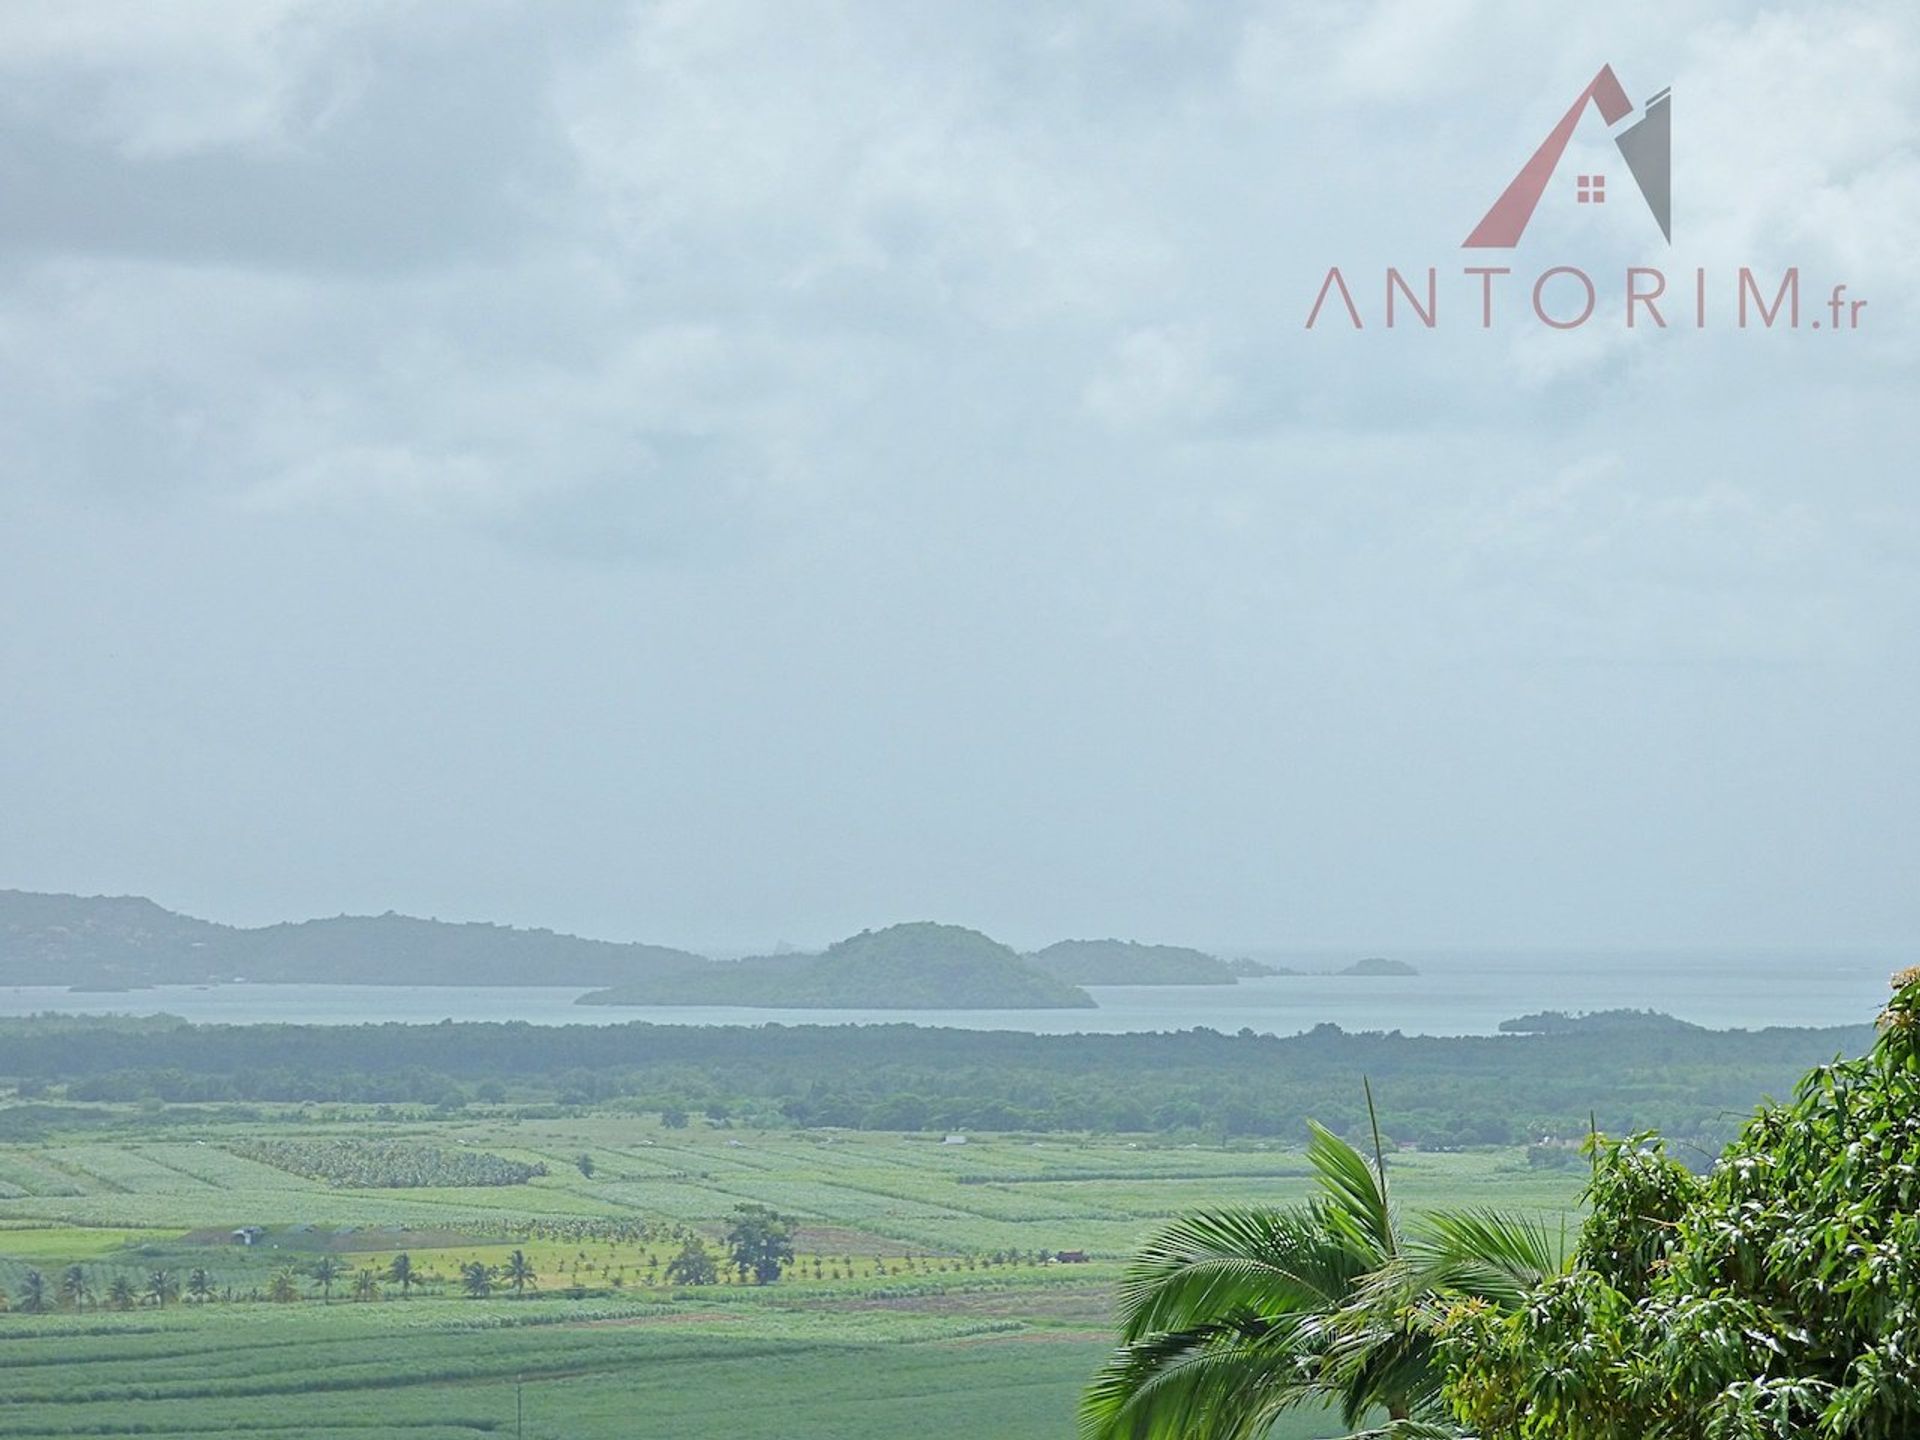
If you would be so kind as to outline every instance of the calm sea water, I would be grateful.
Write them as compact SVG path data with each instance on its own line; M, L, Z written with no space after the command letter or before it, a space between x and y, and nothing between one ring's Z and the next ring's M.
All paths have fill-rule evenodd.
M795 1010L727 1007L577 1007L578 988L275 985L171 986L123 993L89 994L48 987L0 987L0 1013L172 1013L195 1021L328 1023L520 1020L540 1024L606 1024L637 1020L674 1024L765 1024L905 1023L1043 1033L1116 1033L1193 1028L1290 1034L1328 1021L1350 1030L1399 1030L1413 1035L1492 1033L1502 1019L1541 1009L1652 1008L1713 1028L1866 1023L1880 1006L1890 972L1917 957L1878 953L1697 952L1695 953L1401 954L1421 972L1413 977L1349 977L1321 974L1260 978L1225 987L1098 987L1094 1010L1022 1011ZM1259 957L1305 969L1330 969L1352 957L1272 955Z

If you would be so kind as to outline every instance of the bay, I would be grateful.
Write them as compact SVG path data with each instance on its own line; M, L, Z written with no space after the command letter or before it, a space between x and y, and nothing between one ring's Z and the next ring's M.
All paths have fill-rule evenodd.
M172 1014L203 1023L353 1023L517 1020L540 1024L615 1024L630 1021L690 1025L896 1023L1048 1033L1116 1033L1192 1029L1292 1034L1329 1022L1345 1029L1440 1035L1493 1033L1502 1019L1542 1010L1656 1009L1711 1028L1842 1025L1870 1022L1887 992L1887 975L1911 958L1895 953L1726 950L1610 952L1394 952L1419 970L1415 976L1354 977L1327 973L1357 957L1348 954L1253 951L1263 960L1317 973L1256 978L1231 986L1091 986L1096 1010L813 1010L737 1007L611 1007L575 1005L582 988L226 984L215 986L165 986L125 992L76 992L58 987L0 987L0 1014Z

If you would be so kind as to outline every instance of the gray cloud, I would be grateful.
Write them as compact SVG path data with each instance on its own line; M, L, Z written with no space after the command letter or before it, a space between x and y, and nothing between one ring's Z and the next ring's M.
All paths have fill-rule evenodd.
M1908 484L1920 227L1920 28L1902 6L1630 5L1577 18L1506 0L1330 5L411 5L22 6L0 17L0 447L0 676L0 871L20 885L141 891L234 919L390 905L696 943L764 943L921 914L976 921L1021 940L1096 930L1222 943L1909 943L1917 931L1904 718L1919 697L1920 522ZM1673 83L1679 136L1675 268L1801 265L1872 300L1861 336L1301 330L1326 265L1363 277L1371 313L1384 266L1458 265L1458 239L1602 58L1639 97ZM1596 217L1546 209L1528 254L1589 254L1602 277L1648 255L1628 205Z

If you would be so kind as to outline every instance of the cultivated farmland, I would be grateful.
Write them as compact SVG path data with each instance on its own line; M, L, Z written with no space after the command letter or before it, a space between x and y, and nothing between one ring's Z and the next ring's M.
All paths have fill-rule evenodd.
M1158 1220L1193 1205L1287 1200L1305 1193L1307 1170L1297 1152L1261 1145L1210 1146L1069 1136L933 1135L663 1127L653 1115L595 1111L533 1119L504 1107L458 1113L291 1106L243 1120L211 1107L204 1127L145 1128L139 1113L0 1147L0 1281L13 1306L0 1320L0 1437L133 1433L190 1436L442 1437L524 1433L531 1437L794 1437L1068 1437L1079 1387L1108 1344L1108 1297L1122 1257ZM1577 1194L1578 1174L1530 1169L1521 1151L1396 1155L1390 1171L1403 1204L1486 1202L1562 1214ZM768 1205L792 1224L795 1258L777 1284L755 1286L725 1261L728 1219L741 1204ZM718 1284L670 1286L667 1267L690 1241L719 1257ZM37 1274L43 1313L22 1313Z

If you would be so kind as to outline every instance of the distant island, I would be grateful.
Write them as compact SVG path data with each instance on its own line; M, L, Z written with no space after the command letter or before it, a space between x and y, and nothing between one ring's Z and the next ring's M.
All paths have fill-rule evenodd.
M1230 958L1224 961L1237 978L1255 978L1267 976L1295 976L1302 973L1293 967L1274 965L1246 958Z
M1036 968L1062 982L1074 985L1233 985L1241 976L1234 964L1196 949L1113 939L1060 941L1025 958Z
M1050 974L987 935L959 926L917 921L869 931L841 940L819 955L754 957L737 961L711 961L692 968L667 971L581 996L579 1004L650 1006L747 1006L777 1008L915 1009L1020 1009L1093 1007L1095 1002L1079 988Z
M1355 962L1334 973L1344 976L1394 977L1418 975L1418 970L1406 962L1381 957L1369 957Z
M1025 956L973 929L924 921L862 932L815 954L790 950L725 962L667 946L590 939L548 930L387 914L325 918L252 927L230 926L179 913L140 896L79 896L0 889L0 986L65 987L71 991L110 994L172 985L278 984L478 987L547 986L592 990L582 1003L606 1005L718 1005L778 1008L963 1009L1086 1008L1095 1005L1085 985L1232 985L1241 979L1298 973L1251 960L1222 958L1195 948L1115 939L1064 940ZM1411 974L1397 962L1369 960L1342 974Z
M1648 1009L1621 1008L1587 1013L1571 1013L1560 1011L1543 1011L1501 1021L1497 1027L1500 1032L1512 1034L1602 1034L1609 1032L1700 1031L1702 1027L1661 1012Z
M173 912L141 897L84 897L0 890L0 986L54 986L108 992L164 985L226 982L480 986L518 985L607 986L654 973L707 965L706 959L685 951L645 944L624 944L482 923L449 923L394 914L323 919L253 928L231 927Z

